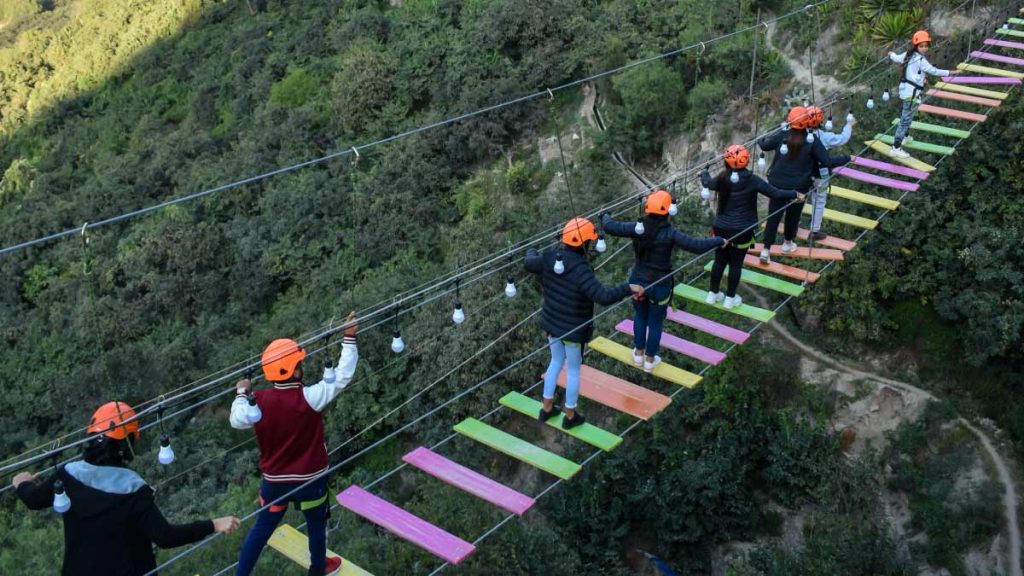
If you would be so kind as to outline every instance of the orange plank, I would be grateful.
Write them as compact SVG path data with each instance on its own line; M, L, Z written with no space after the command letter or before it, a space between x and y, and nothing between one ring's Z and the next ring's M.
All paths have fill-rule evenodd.
M744 265L754 270L773 273L785 277L797 280L806 281L810 283L815 283L821 276L817 273L809 271L777 262L773 262L767 265L762 264L757 256L747 255L744 261Z
M822 248L816 248L812 250L808 247L802 246L798 247L793 251L784 255L780 245L772 245L770 252L773 257L798 258L804 258L816 260L824 260L841 261L845 259L841 250ZM748 250L749 254L758 255L764 244L758 243Z
M641 419L647 420L668 406L673 401L669 397L611 375L584 364L581 368L581 374L580 395L586 398ZM559 376L558 383L559 387L565 387L566 374L564 370Z
M927 95L954 101L993 107L999 107L1001 103L999 100L957 93L943 90L933 89L928 89Z
M918 109L920 112L977 122L984 122L987 118L985 115L954 109L926 104L921 104Z
M823 239L816 242L828 248L838 249L845 252L853 250L856 246L856 242L833 236L827 236ZM807 241L811 231L802 228L798 228L797 237L802 240ZM784 233L784 226L780 223L778 230L779 235Z

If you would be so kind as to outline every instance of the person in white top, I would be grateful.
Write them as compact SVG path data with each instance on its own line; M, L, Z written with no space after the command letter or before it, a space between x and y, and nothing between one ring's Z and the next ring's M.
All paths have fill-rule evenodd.
M902 149L902 145L908 134L915 114L920 103L920 96L925 90L927 75L938 76L950 76L959 74L959 71L940 69L934 66L927 60L926 56L930 48L931 38L928 32L923 30L913 33L911 50L900 54L890 51L889 56L892 61L902 65L903 73L899 88L899 95L902 102L902 111L900 121L895 134L890 154L895 157L908 159L911 155Z

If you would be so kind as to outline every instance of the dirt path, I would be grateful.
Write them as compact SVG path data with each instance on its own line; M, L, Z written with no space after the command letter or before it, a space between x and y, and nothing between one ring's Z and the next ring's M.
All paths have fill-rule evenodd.
M797 82L808 86L812 85L812 76L810 68L810 55L808 50L798 55L792 52L792 45L780 46L775 43L776 23L772 22L767 25L766 43L768 47L778 52L792 72L792 76ZM843 83L837 78L833 76L820 74L820 63L815 60L816 73L813 77L813 84L816 89L816 94L820 96L844 88ZM845 87L845 90L855 90L865 88L860 85ZM828 45L830 41L826 38L822 40L822 45Z
M990 438L982 431L963 418L958 416L958 421L976 436L996 468L1000 481L1004 488L1003 497L1004 513L1006 517L1009 547L1008 563L1010 576L1022 576L1021 561L1021 540L1017 508L1017 494L1006 462L995 448ZM939 399L929 392L907 383L897 381L850 367L836 359L804 343L788 331L781 323L776 321L767 323L770 328L802 353L825 365L862 379L871 380L911 393L923 395L933 400ZM760 295L748 290L761 305L768 304Z

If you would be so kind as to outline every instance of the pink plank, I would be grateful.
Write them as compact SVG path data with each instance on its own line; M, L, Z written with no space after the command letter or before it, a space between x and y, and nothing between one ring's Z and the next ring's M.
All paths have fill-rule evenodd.
M742 331L684 311L673 310L671 307L667 313L667 319L671 321L675 322L737 344L742 344L749 338L750 334Z
M534 505L534 499L446 458L424 447L419 447L403 456L403 461L440 480L517 515L521 515Z
M1024 66L1024 59L1005 56L979 51L973 51L969 54L975 58L1019 66Z
M337 501L341 506L370 521L401 538L405 539L452 564L458 564L475 551L475 546L388 502L357 486L351 486L337 495Z
M684 339L680 338L668 333L662 332L661 346L679 353L696 359L702 362L713 365L718 365L726 358L726 354ZM634 336L634 325L633 321L627 319L620 322L616 327L618 331L630 336Z
M852 164L869 168L885 171L921 180L929 178L929 173L907 167L858 156L852 156Z
M1008 41L993 39L989 38L984 40L984 44L989 45L1007 48L1020 49L1024 49L1024 43Z
M941 79L947 83L968 84L989 84L1012 85L1019 85L1023 82L1019 79L1015 78L988 76L948 76Z
M880 176L847 167L842 167L834 170L833 174L844 176L856 180L880 186L909 191L915 191L919 189L919 184Z
M926 104L921 104L918 108L919 112L943 116L970 121L979 122L983 122L988 119L985 115L954 109Z

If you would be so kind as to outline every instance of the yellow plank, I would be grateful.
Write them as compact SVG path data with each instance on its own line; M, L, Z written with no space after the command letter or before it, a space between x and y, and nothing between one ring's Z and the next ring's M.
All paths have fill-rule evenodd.
M889 144L872 139L864 142L872 149L884 155L887 161L892 161L897 162L906 166L912 168L926 172L934 172L936 167L915 158L904 158L894 157L889 154L891 147Z
M894 210L899 206L899 202L882 197L868 194L835 185L829 187L829 194L842 198L878 207L889 210Z
M960 84L956 84L944 82L937 82L934 87L937 89L982 97L993 98L1001 100L1005 100L1009 94L999 91L977 88Z
M878 224L877 220L872 220L851 214L826 208L822 214L824 219L861 228L872 230L876 228ZM803 214L812 215L812 208L810 204L804 204Z
M957 69L988 75L1013 78L1024 79L1024 73L1016 72L992 67L963 63L957 65Z
M664 360L650 373L654 376L688 388L693 388L702 380L701 376L668 364ZM629 348L616 343L603 337L597 337L588 344L592 349L630 366L641 369L632 363L632 352Z
M268 542L270 546L307 570L309 569L310 562L307 536L288 524L281 524L274 532ZM343 558L342 569L336 573L340 576L373 576L373 575ZM327 556L332 557L339 556L328 549Z

